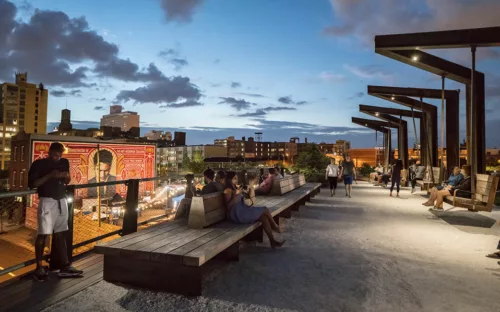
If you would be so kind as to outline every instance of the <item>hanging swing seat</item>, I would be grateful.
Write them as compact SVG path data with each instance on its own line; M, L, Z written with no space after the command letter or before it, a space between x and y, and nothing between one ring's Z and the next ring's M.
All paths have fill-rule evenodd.
M471 194L471 198L456 197L457 190L454 195L446 196L444 199L445 202L455 207L466 208L472 211L484 211L491 212L493 208L496 195L498 194L497 189L500 177L496 175L478 174L476 176L476 192Z
M440 178L441 176L441 168L439 167L432 167L432 172L431 174L430 167L426 168L426 173L424 179L420 180L417 180L417 185L420 186L422 191L424 191L424 190L429 192L434 186L441 185L442 182ZM446 172L446 168L443 168L445 172Z

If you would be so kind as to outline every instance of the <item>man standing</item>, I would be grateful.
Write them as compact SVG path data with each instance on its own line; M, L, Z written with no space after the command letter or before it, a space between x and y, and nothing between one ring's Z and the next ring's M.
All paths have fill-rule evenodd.
M211 169L209 168L204 171L204 173L205 185L202 190L201 193L203 195L207 194L220 192L220 193L224 192L223 187L220 183L214 181L215 176L215 172Z
M352 161L350 156L347 156L345 161L343 163L341 174L343 178L344 183L346 192L346 196L351 197L353 179L356 180L356 174L354 166L354 164Z
M326 169L326 178L328 181L330 186L331 196L334 197L337 186L338 179L339 167L340 166L336 165L336 161L333 157L331 160L331 164L328 165Z
M47 279L48 273L42 265L44 248L48 235L54 235L53 241L57 244L57 248L52 248L53 251L58 249L58 254L51 254L51 260L63 265L58 274L61 277L79 277L83 272L72 267L67 256L67 249L65 235L68 228L68 207L66 198L65 185L70 182L69 163L67 159L61 158L65 147L60 143L51 143L49 150L49 154L48 158L36 160L32 165L29 171L28 178L29 188L37 188L39 200L38 207L38 231L35 245L36 269L33 276L35 280L41 282ZM58 261L54 260L56 257Z

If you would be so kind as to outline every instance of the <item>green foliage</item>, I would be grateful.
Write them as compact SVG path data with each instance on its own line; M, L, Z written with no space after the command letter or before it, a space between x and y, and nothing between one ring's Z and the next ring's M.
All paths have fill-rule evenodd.
M305 175L307 181L318 180L322 180L317 182L323 182L325 173L325 169L328 165L330 163L330 159L322 154L315 144L307 144L303 152L299 154L296 158L295 163L293 167L294 170Z
M362 176L369 176L369 174L375 171L369 164L365 163L363 163L360 169L359 169Z
M185 153L183 157L182 164L183 168L188 170L195 174L204 173L202 172L206 169L206 165L202 156L202 155L201 151L195 151L193 157L193 159L190 159Z

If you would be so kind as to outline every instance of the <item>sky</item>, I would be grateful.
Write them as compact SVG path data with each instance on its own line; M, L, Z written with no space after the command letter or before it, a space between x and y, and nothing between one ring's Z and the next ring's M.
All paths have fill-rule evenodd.
M366 94L367 85L436 88L441 88L440 77L374 53L374 35L383 34L497 26L500 1L494 0L159 0L18 0L0 0L0 81L13 82L15 71L28 72L28 81L36 83L43 82L49 93L48 129L58 125L61 110L66 107L72 111L72 121L75 128L99 127L100 117L108 112L110 105L121 104L125 109L140 113L142 133L156 129L187 132L187 144L210 144L217 138L251 136L256 132L263 132L263 141L287 141L291 136L318 142L333 142L338 139L349 139L354 147L372 147L383 143L380 134L377 141L374 131L352 124L351 117L372 118L359 112L359 104L403 108ZM500 130L500 50L496 48L480 48L477 54L477 69L486 74L487 116L487 147L500 147L500 136L493 135ZM471 63L469 50L433 50L429 52L469 67ZM446 88L462 90L461 111L465 107L463 85L447 80ZM465 138L465 115L461 114L461 135ZM410 145L414 140L413 127L409 127ZM440 101L426 100L440 107Z

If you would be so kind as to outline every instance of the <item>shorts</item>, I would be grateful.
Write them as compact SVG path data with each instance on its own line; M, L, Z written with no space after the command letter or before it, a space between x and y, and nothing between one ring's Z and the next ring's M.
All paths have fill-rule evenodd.
M349 175L344 175L343 178L344 184L347 185L351 185L353 182L353 176Z
M56 200L52 198L44 197L39 198L38 211L38 235L50 235L54 233L63 232L68 230L68 207L66 199ZM60 210L58 202L60 202Z

